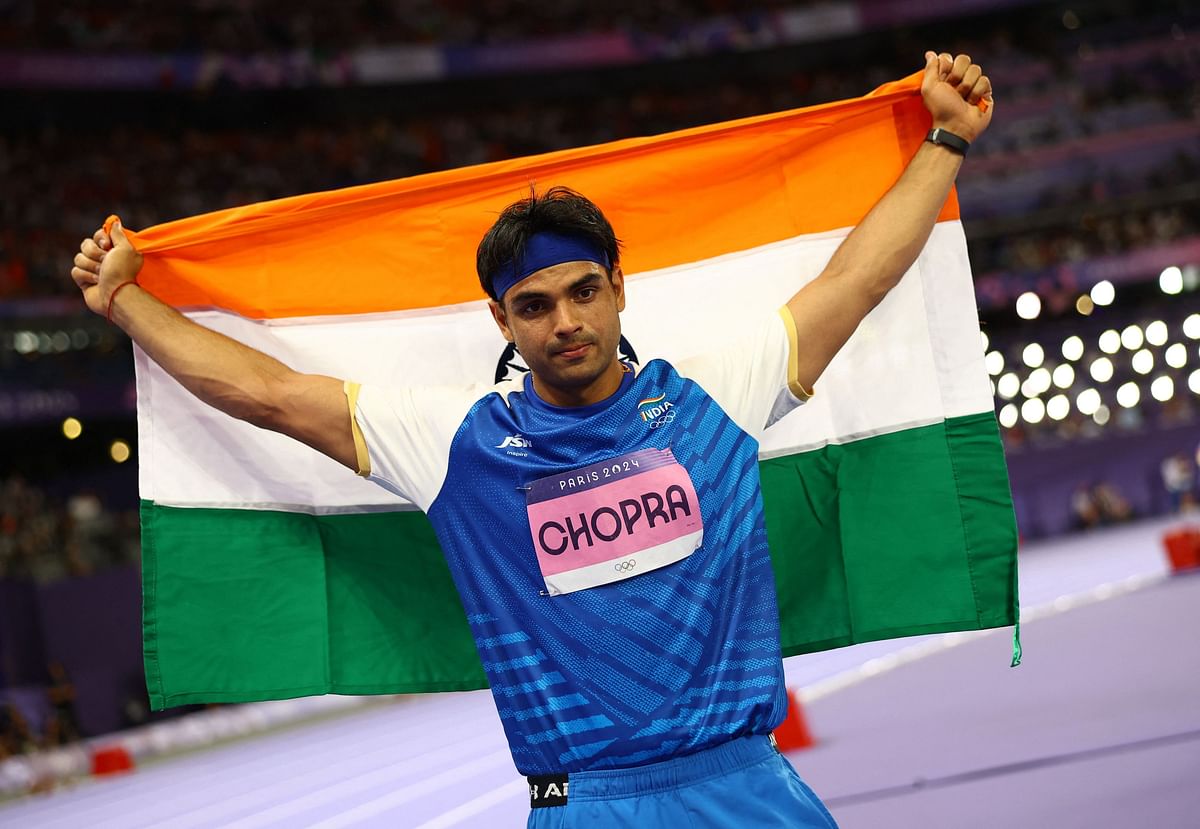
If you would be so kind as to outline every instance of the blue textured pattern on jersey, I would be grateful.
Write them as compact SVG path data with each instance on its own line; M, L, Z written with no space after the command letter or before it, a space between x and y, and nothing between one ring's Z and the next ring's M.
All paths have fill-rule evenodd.
M559 409L542 402L530 391L485 396L472 407L451 444L447 479L428 512L461 595L518 770L526 775L630 766L692 753L744 734L768 734L786 715L773 573L769 561L758 474L757 441L742 431L704 390L663 361L654 360L603 403L581 409ZM549 597L534 553L522 489L531 481L646 448L669 448L693 480L704 524L704 543L690 557L616 583ZM672 405L670 415L647 421L638 416L638 402L663 395Z

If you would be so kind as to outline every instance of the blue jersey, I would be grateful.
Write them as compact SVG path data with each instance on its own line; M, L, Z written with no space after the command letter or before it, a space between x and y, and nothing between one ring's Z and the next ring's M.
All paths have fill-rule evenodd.
M427 511L457 585L518 771L527 775L634 766L695 752L746 734L768 734L786 715L774 580L769 558L758 472L758 436L770 422L799 403L787 380L790 348L787 326L776 317L720 354L676 364L656 359L628 369L617 392L597 404L575 408L556 407L538 398L529 377L488 387L396 389L348 385L364 473Z

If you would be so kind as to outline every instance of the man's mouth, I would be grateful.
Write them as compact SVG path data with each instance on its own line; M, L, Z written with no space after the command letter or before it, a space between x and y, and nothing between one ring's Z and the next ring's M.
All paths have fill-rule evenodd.
M565 350L556 351L556 356L569 360L573 360L581 358L586 355L587 351L591 348L591 343L583 343Z

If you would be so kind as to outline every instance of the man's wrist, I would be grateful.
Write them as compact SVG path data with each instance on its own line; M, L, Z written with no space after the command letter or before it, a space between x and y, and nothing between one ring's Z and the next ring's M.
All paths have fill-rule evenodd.
M130 286L138 286L137 280L128 280L117 285L109 295L105 305L107 322L113 323L113 318L114 310L118 296L124 289Z

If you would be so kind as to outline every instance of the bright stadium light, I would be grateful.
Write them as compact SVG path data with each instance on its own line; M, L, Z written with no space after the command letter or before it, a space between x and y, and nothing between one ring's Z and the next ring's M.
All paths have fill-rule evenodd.
M1004 369L1005 363L1003 355L1000 351L996 350L987 353L985 357L985 366L990 376L995 376L1001 374Z
M1146 339L1149 344L1155 346L1162 346L1168 341L1168 328L1165 322L1161 320L1156 320L1147 325L1145 332Z
M1070 402L1066 395L1058 394L1049 399L1046 405L1046 412L1049 417L1056 421L1060 421L1066 418L1070 411Z
M1018 297L1015 304L1017 315L1023 319L1030 320L1036 319L1039 315L1041 310L1041 301L1037 294L1032 292L1025 292Z
M1165 294L1174 295L1181 293L1183 289L1183 275L1181 269L1176 266L1171 266L1164 269L1159 276L1159 284L1160 288Z
M1101 351L1107 354L1115 354L1120 350L1121 342L1121 334L1112 328L1102 333L1098 342Z
M1136 352L1131 359L1131 364L1134 371L1143 375L1148 374L1153 370L1154 362L1154 358L1152 352L1148 349L1143 349Z
M1103 426L1110 420L1110 411L1108 407L1104 405L1100 405L1092 415L1095 422L1099 425Z
M982 346L982 351L987 351L989 344L989 337L984 331L980 330L980 334Z
M1111 304L1115 298L1115 289L1111 282L1107 280L1102 280L1094 285L1091 290L1089 295L1093 302L1098 306L1106 306Z
M73 440L79 437L82 432L82 423L76 417L67 417L62 424L62 434L69 440Z
M1027 397L1033 397L1041 395L1049 389L1052 381L1052 377L1050 371L1043 366L1033 371L1022 386L1022 393Z
M1076 408L1084 415L1093 415L1101 405L1101 398L1099 392L1094 389L1086 389L1076 397Z
M1135 324L1131 324L1124 329L1121 334L1121 343L1127 350L1135 351L1143 346L1144 342L1144 335L1142 329Z
M1164 355L1165 362L1171 367L1177 369L1186 366L1188 352L1187 347L1182 343L1175 343L1167 348Z
M1016 396L1020 388L1020 381L1018 375L1012 372L1010 372L1001 376L997 384L997 390L999 395L1006 400L1011 399Z
M1018 417L1018 409L1015 404L1009 403L1002 408L999 414L999 418L1000 424L1006 428L1011 428L1016 424Z
M1032 343L1024 347L1022 354L1022 358L1024 363L1031 368L1036 368L1042 365L1044 358L1044 350L1038 343Z
M1021 416L1027 423L1034 424L1041 422L1045 415L1045 405L1040 399L1035 398L1024 401L1021 407Z
M1110 359L1106 357L1100 357L1092 362L1089 369L1090 374L1095 381L1100 382L1108 382L1112 378L1114 370L1113 365Z
M1171 399L1174 394L1174 383L1172 377L1165 375L1157 377L1152 383L1150 390L1152 397L1159 402L1165 402Z
M1078 297L1075 304L1076 309L1078 313L1084 316L1089 316L1095 311L1095 304L1089 295L1085 294Z
M1200 339L1200 313L1195 313L1188 316L1185 320L1182 327L1183 332L1189 339Z
M1125 408L1131 408L1137 405L1140 400L1140 390L1135 382L1130 381L1123 384L1118 388L1116 396L1118 404Z
M1188 388L1195 394L1200 395L1200 369L1196 369L1190 373L1188 380Z
M1080 359L1084 351L1084 345L1082 339L1076 335L1072 335L1063 342L1061 349L1062 354L1065 359L1073 361Z
M1073 385L1075 378L1075 372L1073 368L1070 364L1065 363L1059 365L1054 369L1052 377L1054 385L1062 389L1068 389Z
M114 462L119 464L127 461L131 457L131 452L129 444L123 440L118 439L112 442L110 449L110 456Z

